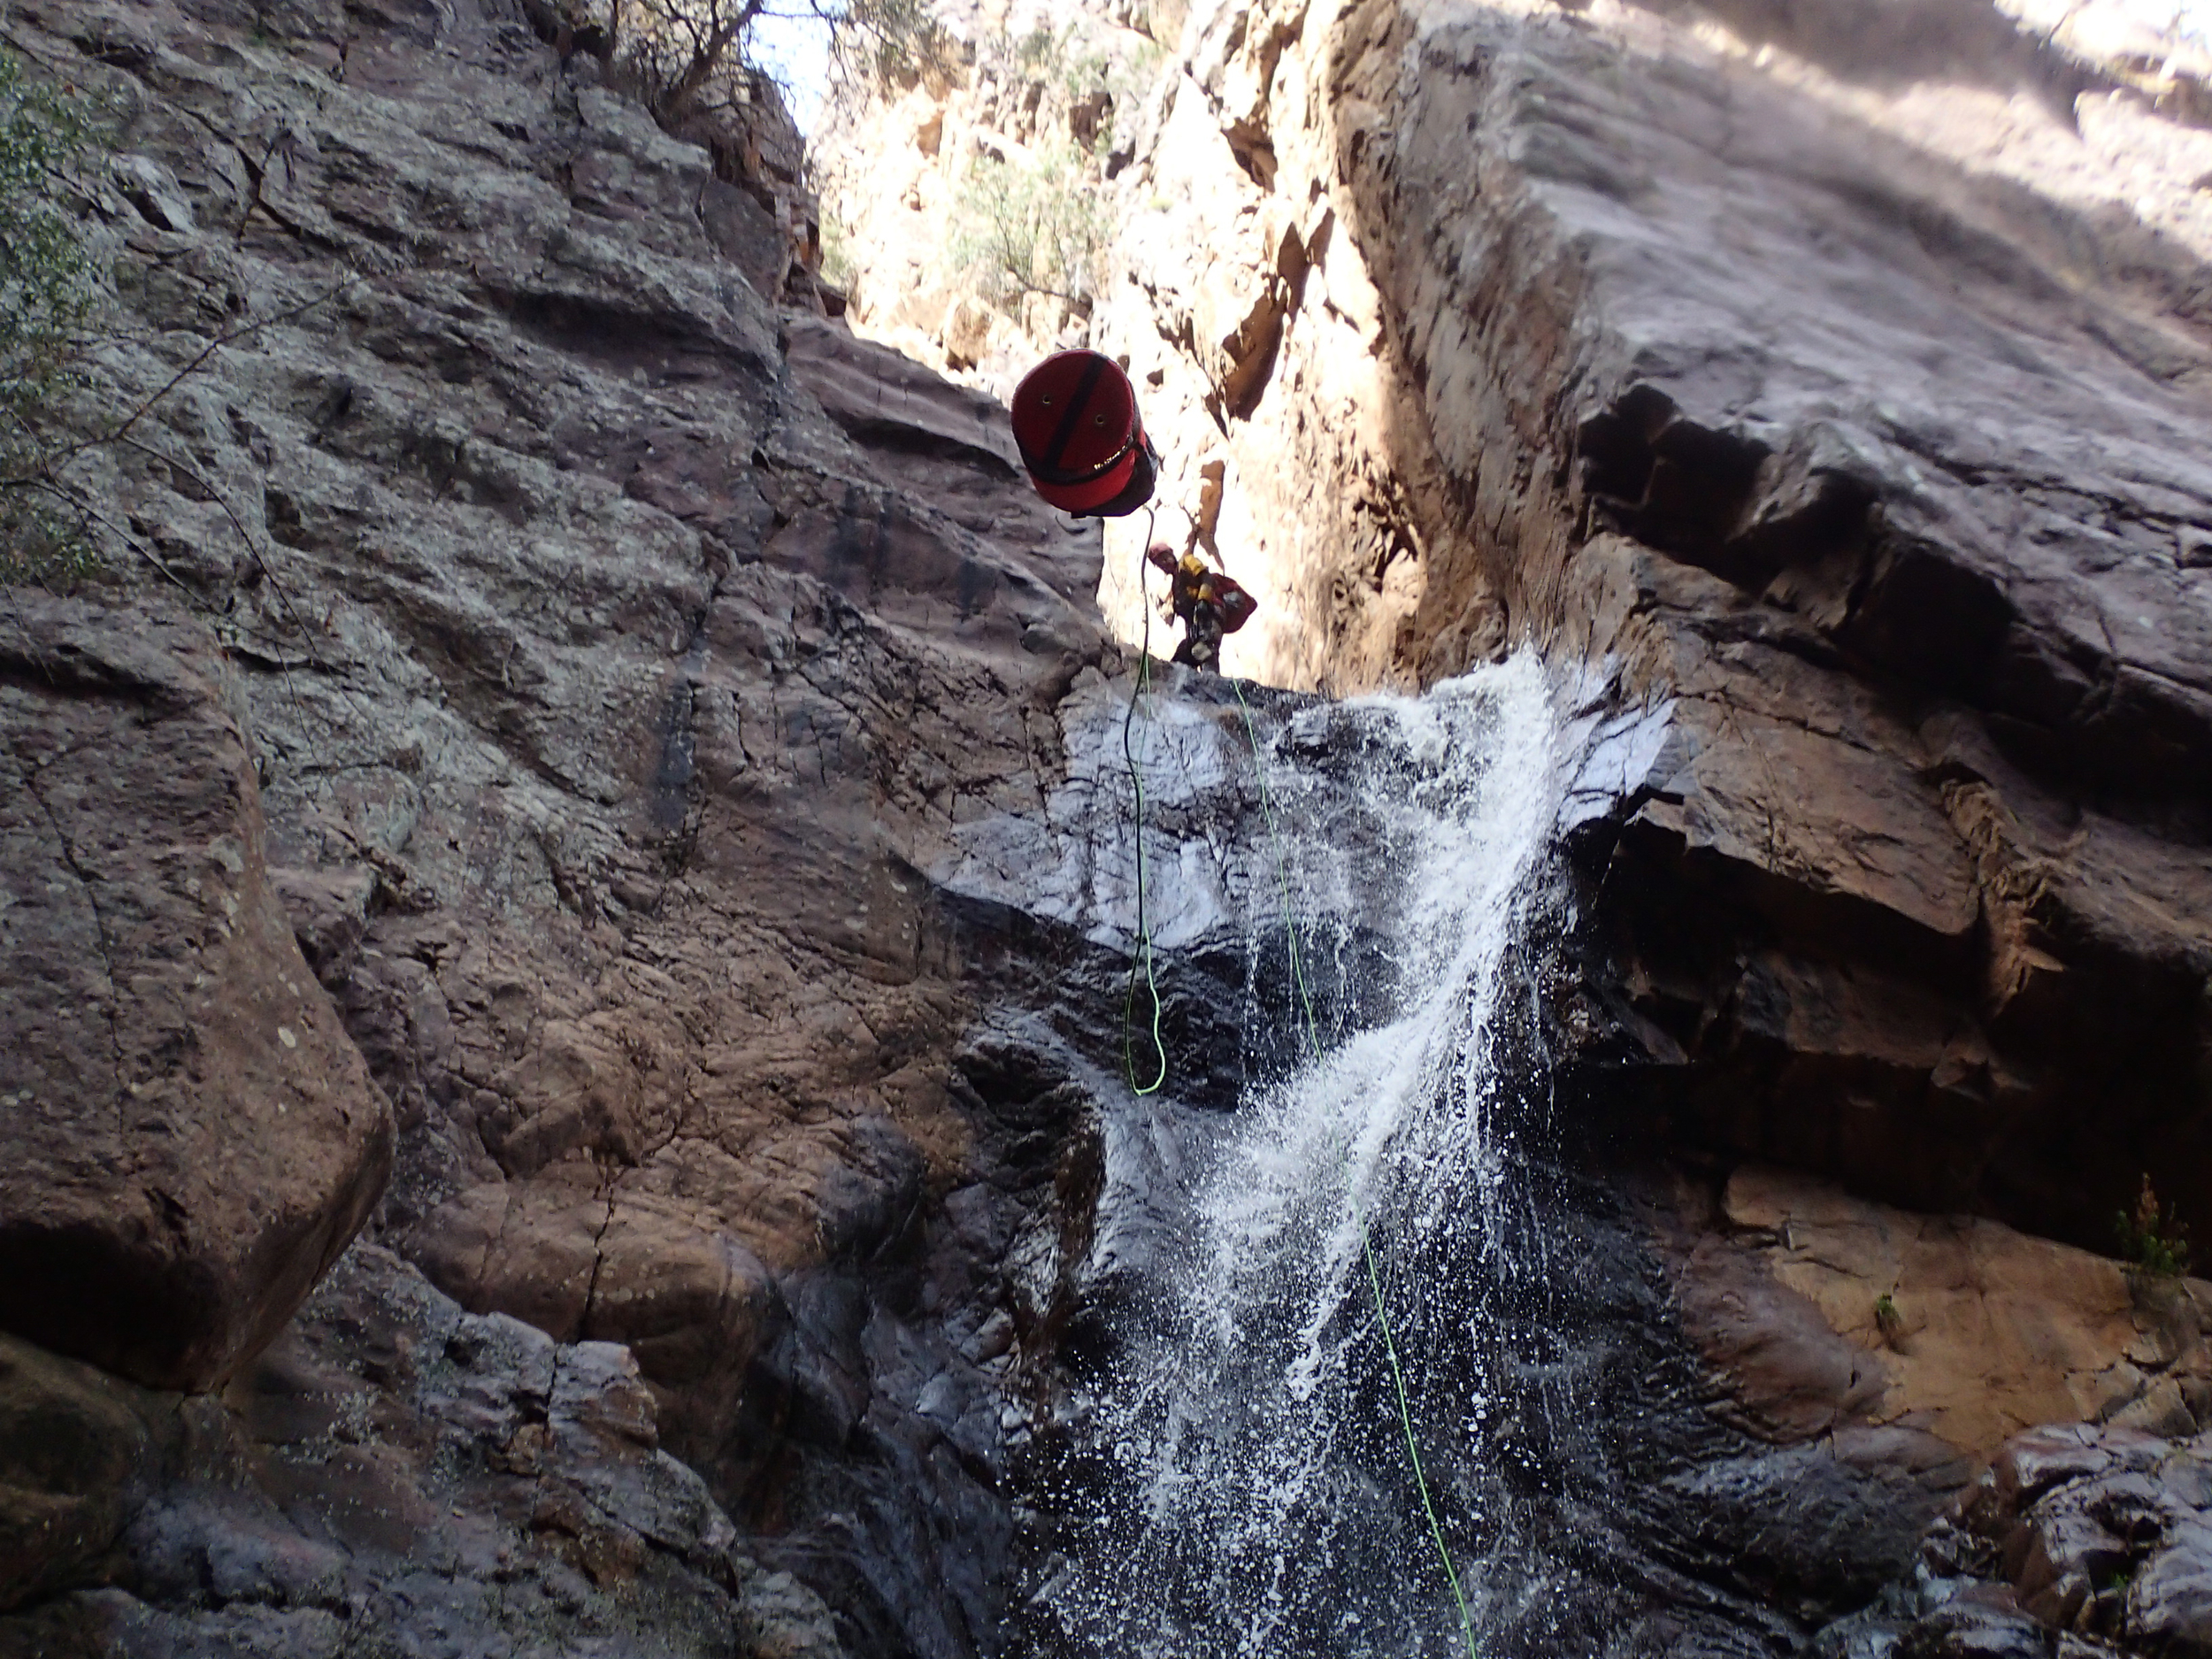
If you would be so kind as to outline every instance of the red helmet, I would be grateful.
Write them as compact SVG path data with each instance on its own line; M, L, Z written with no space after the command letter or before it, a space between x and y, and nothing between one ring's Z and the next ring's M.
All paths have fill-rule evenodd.
M1131 382L1117 364L1096 351L1073 350L1050 356L1027 374L1016 390L1012 406L1012 426L1022 460L1038 493L1055 507L1075 516L1118 517L1137 510L1151 497L1158 459L1142 426Z

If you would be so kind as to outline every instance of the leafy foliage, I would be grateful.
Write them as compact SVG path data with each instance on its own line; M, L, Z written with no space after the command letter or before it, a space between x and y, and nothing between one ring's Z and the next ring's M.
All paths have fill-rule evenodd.
M1877 1296L1873 1308L1873 1317L1878 1332L1886 1342L1894 1345L1903 1330L1902 1316L1896 1304L1893 1293L1886 1291Z
M847 0L839 20L837 58L841 65L870 76L881 84L911 85L925 77L948 74L955 60L956 44L932 13L926 0Z
M2176 1218L2170 1206L2162 1210L2149 1176L2146 1171L2133 1215L2123 1210L2116 1215L2116 1228L2123 1258L2153 1276L2171 1277L2185 1276L2191 1268L2191 1248L2186 1226Z
M767 0L606 0L603 26L607 54L618 73L665 127L715 105L748 102L743 48L755 24L768 12Z
M1077 304L1088 304L1099 286L1098 264L1113 228L1087 153L1070 142L1041 143L1024 155L979 159L968 173L956 199L952 256L956 265L976 271L987 297L1003 303L1031 293L1052 295Z
M34 77L18 55L0 46L0 585L29 581L56 582L87 574L95 564L88 542L58 515L37 480L40 415L73 379L83 332L103 294L101 263L88 249L73 205L73 180L94 148L93 103L78 90Z
M1096 33L1071 23L1056 28L1041 25L1022 36L1002 38L985 49L1005 79L1033 88L1025 106L1033 111L1035 135L1026 146L1012 145L970 162L955 199L950 253L955 264L975 274L984 297L1003 307L1028 294L1051 295L1087 311L1104 278L1101 265L1114 232L1113 205L1107 187L1116 111L1134 107L1155 80L1163 54L1156 44L1108 50Z
M66 369L77 335L99 296L98 267L84 244L78 220L68 210L69 181L91 142L88 101L70 89L31 80L17 55L0 47L0 411L12 435L51 394Z
M841 73L910 84L923 74L941 71L949 64L952 43L923 0L598 0L594 23L618 76L672 129L699 114L757 102L764 72L755 66L750 48L757 27L767 19L801 19L820 24L834 43L833 59Z

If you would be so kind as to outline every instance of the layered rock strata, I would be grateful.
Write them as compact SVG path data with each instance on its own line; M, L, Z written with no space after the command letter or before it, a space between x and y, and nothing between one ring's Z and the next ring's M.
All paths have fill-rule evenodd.
M74 419L90 434L151 398L132 431L69 473L110 525L109 574L65 604L19 598L33 647L6 659L10 933L34 961L5 1103L60 1176L0 1188L84 1285L196 1285L167 1336L43 1297L6 1322L159 1386L234 1381L225 1403L150 1394L18 1352L31 1418L75 1422L81 1461L16 1454L0 1640L29 1651L342 1650L356 1631L707 1651L972 1654L1001 1642L1068 1402L1151 1205L1106 1193L1125 937L1074 927L1039 869L1109 872L1121 823L1102 733L1127 689L1088 614L1100 552L1024 495L990 404L761 297L792 269L733 230L721 173L503 5L27 4L25 43L117 100L123 151L88 205L117 248L125 317ZM2142 1168L2199 1202L2205 889L2195 640L2207 501L2186 193L2143 185L2160 235L1981 169L1921 102L1995 15L1967 9L1882 73L1763 19L1367 5L1204 8L1125 172L1145 204L1097 337L1129 353L1197 533L1271 602L1235 663L1338 687L1440 675L1524 640L1597 662L1673 721L1671 743L1622 742L1571 832L1609 948L1549 1010L1625 1145L1756 1153L1921 1205L1981 1210L2098 1244ZM2203 1409L2185 1325L2070 1258L2063 1363L1990 1393L1915 1321L1949 1291L1960 1321L2019 1317L1951 1281L2044 1256L1738 1177L1692 1217L1817 1362L1794 1417L1694 1314L1718 1270L1673 1279L1617 1193L1546 1165L1540 1182L1578 1256L1531 1238L1520 1294L1566 1310L1587 1417L1526 1413L1454 1443L1474 1479L1503 1471L1590 1594L1528 1640L1585 1644L1617 1623L1788 1651L1908 1563L1920 1525L2007 1427L2054 1402L2172 1432ZM2138 144L2195 165L2175 77L2099 78L2029 41L1974 70L2030 146ZM1248 1079L1241 940L1194 907L1168 1024L1202 1109ZM365 1246L275 1348L264 1346L376 1189L382 1106L395 1107L394 1174ZM269 1165L180 1192L145 1152L165 1125ZM1050 854L982 879L1010 825ZM1217 856L1197 815L1176 826L1194 869ZM1128 545L1115 545L1106 597L1126 620ZM1189 696L1224 742L1233 710Z
M1890 1202L1980 1211L2098 1248L2147 1169L2193 1209L2209 1189L2203 1131L2208 953L2203 541L2212 496L2201 464L2208 342L2195 296L2212 234L2197 182L2212 161L2193 102L2212 61L2106 7L2012 13L1975 0L1923 9L1655 5L1277 6L1233 0L1194 12L1112 172L1124 220L1087 337L1127 359L1167 459L1160 525L1214 551L1264 603L1227 660L1268 679L1344 689L1437 678L1524 641L1617 666L1628 695L1670 700L1678 729L1601 893L1624 993L1608 1017L1652 1061L1631 1120L1658 1135L1815 1170ZM950 178L923 135L979 142L991 88L910 91L867 112L882 165ZM913 330L928 278L892 257L863 270L874 326ZM1125 637L1135 637L1141 523L1110 542L1102 596ZM922 180L876 214L910 236L948 222L944 187Z
M1667 710L1674 732L1626 826L1586 837L1591 905L1611 941L1556 1011L1603 1154L1717 1153L1716 1196L1659 1205L1686 1324L1723 1386L1722 1413L1777 1445L1901 1425L1977 1461L2043 1417L2116 1418L2174 1433L2202 1422L2202 1352L2192 1319L2111 1263L2029 1239L1975 1214L2107 1252L2144 1171L2191 1217L2212 1198L2203 1132L2212 909L2205 773L2207 349L2198 292L2212 233L2197 185L2212 156L2193 113L2203 56L2098 8L1617 6L1230 4L1194 13L1117 182L1129 216L1090 341L1126 358L1167 458L1166 515L1264 596L1261 618L1230 646L1231 667L1333 689L1432 680L1523 642L1614 667L1624 692ZM1112 535L1102 597L1126 638L1137 634L1137 534Z
M449 7L24 6L10 26L39 62L95 88L118 113L116 185L89 181L91 224L114 247L119 306L71 420L94 439L134 411L127 442L92 442L62 474L92 507L104 572L66 603L12 592L4 730L26 788L8 792L10 966L36 994L10 1005L11 1169L2 1232L45 1251L4 1293L12 1328L169 1388L219 1384L265 1344L360 1218L407 1263L358 1291L373 1313L438 1291L568 1346L633 1355L660 1444L699 1471L732 1520L832 1598L837 1640L861 1652L972 1653L994 1638L1011 1530L1001 1413L1023 1359L1002 1310L1001 1245L1052 1193L1055 1139L1002 1124L955 1063L974 1004L957 941L916 870L956 821L1029 803L1055 764L1056 695L1103 648L1089 611L1097 543L1028 510L972 396L909 385L857 345L800 354L879 466L807 390L716 206L726 180L501 0ZM538 1627L527 1597L381 1594L270 1591L319 1632L338 1602L405 1641L446 1620L493 1645ZM90 1567L154 1610L72 1639L151 1651L172 1614L209 1630L188 1571L153 1572L157 1540L134 1532ZM223 1480L220 1455L191 1438L152 1484ZM345 1364L336 1325L307 1326L301 1365ZM676 1574L715 1578L714 1545ZM42 1568L12 1595L58 1588Z
M1967 1216L1923 1216L1857 1200L1832 1186L1770 1168L1740 1166L1711 1190L1683 1184L1661 1209L1686 1329L1732 1393L1728 1415L1765 1438L1817 1437L1842 1420L1906 1426L1933 1435L1979 1468L2013 1435L2040 1423L2092 1422L2185 1437L2212 1423L2212 1352L2204 1340L2212 1284L2126 1270L2115 1261Z

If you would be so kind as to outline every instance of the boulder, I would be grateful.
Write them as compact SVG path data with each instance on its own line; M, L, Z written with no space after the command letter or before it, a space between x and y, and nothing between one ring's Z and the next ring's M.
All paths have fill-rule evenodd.
M19 594L0 652L0 941L12 979L0 1023L0 1326L150 1386L191 1389L214 1386L270 1340L361 1224L383 1187L392 1153L392 1114L300 950L265 867L251 742L233 710L221 657L205 630L150 609L129 609Z

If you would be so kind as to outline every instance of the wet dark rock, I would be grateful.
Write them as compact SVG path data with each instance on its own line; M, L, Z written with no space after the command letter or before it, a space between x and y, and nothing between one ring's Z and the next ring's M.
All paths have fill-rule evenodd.
M123 1354L164 1333L98 1285L15 1271L0 1302L39 1289L144 1381L206 1386L248 1364L359 1221L480 1318L591 1360L605 1435L634 1442L630 1534L654 1541L692 1526L652 1448L695 1470L768 1571L836 1593L818 1622L864 1651L966 1656L991 1641L1006 1578L1009 1350L976 1339L1018 1299L980 1240L1035 1235L1077 1114L972 1134L953 1055L979 1010L950 918L922 874L958 824L1023 808L1057 761L1052 705L1080 671L1113 661L1088 613L1096 537L1062 535L991 449L985 403L853 345L826 391L899 412L848 433L788 369L772 250L733 188L788 229L805 205L795 162L766 129L681 142L609 85L595 56L500 0L443 6L27 5L10 27L113 99L127 170L93 208L119 242L120 336L73 419L89 432L206 357L90 482L104 518L164 552L168 578L120 541L85 598L11 597L34 643L73 628L73 692L27 657L6 674L27 765L43 733L87 739L56 761L57 803L109 838L84 867L111 920L162 890L119 861L134 812L164 810L178 846L235 832L240 868L203 877L205 903L155 919L180 939L233 887L257 951L221 979L272 1066L292 1056L373 1105L349 1165L303 1148L313 1115L253 1119L270 1091L234 1090L231 1140L186 1162L211 1191L151 1179L109 1194L19 1159L0 1233L77 1201L126 1239L267 1256L274 1277L149 1304L196 1327L188 1364ZM92 912L52 910L52 827L27 825L8 1009L32 1023L0 1047L0 1106L33 1154L50 1071L71 1080L48 1137L96 1164L113 1109ZM288 1578L212 1607L195 1587L190 1462L161 1474L100 1583L35 1617L164 1640L313 1652L345 1618ZM732 1624L705 1566L647 1543L672 1643ZM624 1567L634 1544L595 1531L596 1469L582 1444L544 1529ZM501 1385L421 1409L502 1440L529 1395ZM475 1564L420 1589L463 1632L503 1618ZM308 1371L344 1365L345 1332L311 1318L273 1348ZM344 1442L367 1490L415 1429L396 1419ZM113 999L120 1033L165 1029L161 972L131 956L147 1006ZM276 976L321 1012L312 1028L275 1020ZM295 1187L321 1194L323 1230L293 1225ZM279 1526L250 1496L214 1530Z
M276 1335L382 1183L373 1135L248 1308L182 1363L96 1349L143 1382L230 1384L220 1398L133 1393L26 1356L0 1382L0 1481L34 1527L6 1538L0 1653L338 1655L368 1648L971 1659L1018 1640L1062 1542L1051 1504L1100 1474L1084 1402L1189 1217L1190 1148L1298 1054L1281 934L1246 716L1225 682L1164 670L1145 708L1089 612L1100 549L1025 492L990 403L774 303L793 295L795 165L766 128L680 142L615 91L571 24L495 0L262 6L22 0L12 13L43 51L115 94L128 159L90 208L118 241L128 323L81 421L156 392L220 330L253 319L101 473L100 499L163 554L173 584L119 547L90 598L24 603L104 663L171 641L168 664L227 658L134 726L105 683L68 706L88 745L160 751L70 803L88 826L125 824L186 779L233 778L257 937L332 1026L328 1073L372 1079L396 1108L396 1152L372 1234ZM1663 616L1675 708L1620 713L1585 687L1591 761L1563 822L1588 870L1609 869L1622 982L1578 984L1585 1062L1663 1075L1605 1103L1655 1136L1766 1151L1878 1184L2101 1226L2111 1168L2164 1141L2145 1110L2201 1057L2200 836L2177 776L2204 748L2191 666L2138 634L2100 643L2038 585L2110 551L2032 466L1915 495L1899 470L1953 453L1921 425L1745 431L1707 349L1525 411L1517 491L1587 465L1590 654ZM1773 1383L1752 1409L1715 1374L1629 1177L1558 1151L1527 1102L1525 1213L1489 1297L1494 1349L1440 1324L1425 1361L1490 1387L1495 1412L1425 1424L1455 1516L1504 1514L1535 1544L1500 1651L1789 1654L1842 1615L1841 1651L2014 1652L2039 1614L2180 1647L2197 1640L2203 1578L2187 1459L2015 1471L2008 1529L1901 1601L1916 1534L1963 1471L1924 1433L1884 1422L1830 1333L1748 1317ZM1301 775L1300 829L1343 854L1347 887L1312 987L1330 1035L1371 1024L1392 987L1393 845L1362 799L1360 711L1255 694L1255 723ZM74 915L26 974L70 1037L38 1086L97 1048L82 970L102 930ZM1503 643L1483 596L1445 579L1408 660L1433 674ZM2111 1148L2053 1108L2085 1085L2051 1056L2096 1043L2135 1064ZM1128 994L1144 932L1157 953L1166 1094L1145 1110ZM1348 187L1363 203L1460 199L1464 156L1381 181L1346 131ZM216 1194L234 1210L322 1170L261 1124L239 1139L282 1166ZM65 717L28 658L7 673L18 761ZM1146 740L1148 916L1138 929L1123 730ZM1261 310L1234 403L1252 415L1292 324ZM1548 190L1595 142L1527 106ZM1478 91L1518 84L1483 56L1485 22L1441 41ZM100 1217L150 1239L173 1217L135 1190ZM1469 294L1397 270L1386 286L1474 316ZM1496 476L1459 457L1484 523L1509 526ZM1397 86L1403 39L1381 18L1372 78ZM1702 97L1693 76L1643 89L1661 116ZM21 825L30 868L62 878L47 831ZM1376 1457L1373 1502L1402 1507L1395 1463ZM61 1425L65 1468L21 1423ZM1403 258L1447 243L1394 227Z
M2212 703L2200 532L2212 518L2201 440L2212 363L2199 320L2204 246L2116 192L2121 153L2083 136L2071 100L2112 108L2169 54L2141 42L2092 63L2075 49L2119 19L2093 5L2041 18L1976 0L1911 8L1651 4L1610 14L1343 4L1319 29L1289 0L1239 0L1202 18L1132 166L1170 206L1128 241L1105 319L1156 397L1174 488L1202 500L1201 456L1226 455L1231 565L1300 617L1263 648L1272 670L1303 684L1430 683L1528 641L1570 661L1610 664L1672 726L1621 831L1589 838L1593 911L1612 936L1586 1033L1616 1133L1811 1171L1906 1209L1978 1213L2098 1250L2146 1168L2193 1204L2211 1189L2203 1012L2212 949ZM1271 254L1319 242L1328 298L1302 306L1259 407L1221 420L1222 342L1276 276ZM1987 157L2031 129L2081 171L2062 185L1948 150L1962 133L1906 113L1936 83L2023 115ZM2131 111L2124 142L2148 172L2185 137ZM1276 123L1280 175L1247 176L1232 157ZM2177 165L2164 201L2190 199Z
M2161 1539L2162 1547L2126 1587L2122 1630L2150 1651L2188 1655L2212 1654L2212 1523L2201 1509L2192 1518L2176 1523Z
M1995 1598L1984 1601L1969 1594L1915 1622L1904 1632L1894 1651L1898 1659L2050 1659L2055 1646L2052 1632L2042 1623Z

